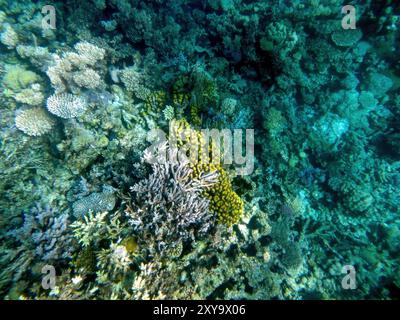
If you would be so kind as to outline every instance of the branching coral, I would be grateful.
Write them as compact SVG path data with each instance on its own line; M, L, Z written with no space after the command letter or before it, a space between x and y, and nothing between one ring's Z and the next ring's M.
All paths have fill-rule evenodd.
M204 235L209 231L212 225L212 217L208 210L209 201L201 197L201 192L216 183L216 172L206 173L201 172L196 179L191 177L192 171L187 160L177 161L178 149L174 149L163 143L155 155L146 150L144 157L144 161L151 161L153 172L148 178L141 181L131 188L133 195L133 207L127 210L130 221L139 236L139 240L149 248L151 253L165 255L169 249L173 249L181 242L191 242ZM164 156L169 154L169 160Z
M32 87L23 90L15 95L15 100L18 102L33 106L39 106L43 103L44 99L44 95L41 91L41 86L37 83L32 85L30 86Z
M148 96L149 96L151 91L147 88L144 85L144 76L139 71L136 67L128 67L120 71L120 76L122 83L126 86L127 90L134 93L136 97L142 100L146 100Z
M31 136L39 136L44 134L51 130L54 124L54 120L50 116L44 109L39 107L23 110L18 113L15 118L15 124L18 129Z
M53 114L59 117L66 119L72 118L76 117L80 115L86 110L87 106L86 101L82 98L71 94L63 93L61 94L55 94L51 96L47 99L47 109Z
M101 87L103 85L100 74L98 73L102 71L102 63L105 57L105 50L87 42L80 42L75 45L76 52L67 52L62 55L62 57L56 54L53 55L53 63L48 68L46 72L56 93L60 93L68 91L75 93L79 93L81 88L86 88L91 89Z
M69 223L67 214L58 214L51 208L47 206L43 208L38 204L34 208L24 214L24 219L23 224L20 228L11 230L6 234L11 237L7 242L12 242L14 246L7 248L3 248L0 260L3 265L9 264L3 268L0 277L6 275L9 280L18 281L26 272L36 273L34 266L38 262L40 267L46 264L51 264L55 266L64 263L71 257L75 249L72 235L68 227Z
M68 229L69 223L67 214L61 214L57 216L55 211L48 207L43 209L39 206L30 214L25 214L23 226L19 229L10 232L11 235L26 245L26 244L30 243L34 249L37 257L44 261L54 261L69 258L73 249L72 242L72 235L70 234Z
M90 212L80 220L75 221L71 226L73 229L74 235L83 246L86 247L93 243L97 241L102 238L100 236L107 232L106 217L109 212L99 212L101 213L94 214Z
M18 35L9 23L8 25L8 23L4 25L4 30L0 35L0 42L4 45L9 49L11 49L15 48L18 43Z

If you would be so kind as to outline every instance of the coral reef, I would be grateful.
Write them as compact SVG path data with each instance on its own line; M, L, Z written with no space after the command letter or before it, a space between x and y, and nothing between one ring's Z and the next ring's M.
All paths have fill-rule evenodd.
M175 0L123 0L53 1L56 12L56 28L45 28L41 9L49 3L25 0L0 2L0 298L14 299L398 299L400 285L399 256L400 117L399 6L395 1L351 1L356 10L356 28L343 28L342 0L270 1L217 0L191 1ZM210 131L219 135L248 130L254 133L254 140L232 141L232 146L210 139ZM54 266L58 274L55 288L45 289L41 284L43 265ZM354 266L358 290L343 290L343 266ZM253 172L238 171L244 152L252 158ZM232 151L231 161L221 161Z

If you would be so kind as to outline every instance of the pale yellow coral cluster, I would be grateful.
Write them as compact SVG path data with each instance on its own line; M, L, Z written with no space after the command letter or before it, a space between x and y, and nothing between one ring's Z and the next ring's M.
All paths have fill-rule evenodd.
M74 47L77 52L66 52L61 57L55 53L53 56L53 62L46 72L56 93L62 93L68 91L75 93L79 93L81 88L91 89L100 88L103 84L100 74L102 65L101 63L105 57L105 50L87 42L79 42Z
M142 84L144 80L142 74L138 71L136 67L128 67L121 70L120 75L121 80L123 84L124 84L128 91L130 91L134 93L136 97L142 100L146 100L150 94L152 92Z
M35 83L29 88L21 90L20 92L15 95L15 100L18 102L29 105L34 106L38 106L42 104L44 100L44 96L42 92L41 91L41 87L39 84Z
M51 130L54 124L54 120L51 117L44 109L39 107L34 107L36 108L27 109L20 112L16 115L15 120L15 124L18 129L31 136L39 136L44 134Z

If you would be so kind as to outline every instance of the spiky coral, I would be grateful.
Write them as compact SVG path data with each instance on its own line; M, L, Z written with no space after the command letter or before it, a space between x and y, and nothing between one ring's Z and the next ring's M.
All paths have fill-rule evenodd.
M86 110L87 106L86 101L80 97L69 94L64 93L62 94L55 94L51 96L47 99L47 108L50 112L59 117L66 119L72 118L76 117L80 115Z
M192 172L187 160L177 161L178 149L172 149L165 142L159 146L157 154L152 154L147 150L144 156L145 161L152 163L153 174L132 187L133 197L133 208L128 208L127 213L133 226L140 236L140 240L150 249L151 254L165 255L183 242L191 242L208 231L212 225L212 218L208 210L209 201L201 197L200 193L216 182L216 173L212 172L206 174L203 172L198 175L197 179L193 179ZM164 156L168 153L169 157Z

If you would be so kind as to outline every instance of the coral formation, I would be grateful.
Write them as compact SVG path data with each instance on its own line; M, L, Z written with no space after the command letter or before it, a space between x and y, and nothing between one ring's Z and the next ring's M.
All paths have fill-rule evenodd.
M280 1L206 0L200 1L164 0L131 1L123 0L54 1L56 28L46 26L42 0L28 1L0 1L0 298L10 299L397 299L400 286L399 251L400 122L399 5L394 1L351 1L356 13L353 27L350 16L341 12L343 0ZM57 273L56 286L45 290L41 282L43 265L55 266ZM357 290L343 290L343 266L355 267ZM253 171L239 170L249 158ZM217 141L226 133L233 140ZM246 140L239 140L237 133L246 133Z
M173 137L182 148L186 147L188 151L188 155L191 167L193 171L192 176L198 180L203 172L218 172L218 179L216 184L204 191L204 195L210 202L210 209L217 217L218 221L229 226L237 223L243 214L243 201L235 192L232 187L229 176L225 169L222 167L220 155L221 150L217 150L216 141L213 140L208 144L205 136L201 132L191 129L189 124L185 121L172 121L170 125Z
M24 110L20 110L17 114L15 118L15 124L17 128L25 133L30 136L40 136L50 131L56 122L48 114L44 109L39 107L34 108Z
M49 97L46 102L46 106L48 111L57 116L62 118L67 119L73 118L79 116L86 110L87 106L86 101L81 97L66 93L60 94L55 94Z
M80 88L88 88L90 89L102 87L102 78L98 73L105 58L105 50L87 42L78 42L74 47L76 52L69 51L60 56L56 54L53 54L52 61L46 72L46 73L49 78L51 83L57 94L65 92L79 93Z
M128 208L127 212L130 222L139 235L139 239L150 249L151 254L165 255L171 248L175 248L181 242L190 242L206 234L212 226L212 218L208 208L210 202L200 196L202 192L216 183L216 172L200 172L197 178L192 178L192 171L187 160L178 160L179 149L171 148L166 144L158 146L157 154L152 154L148 150L144 155L144 160L152 163L153 173L146 179L131 187L133 198L132 207Z

